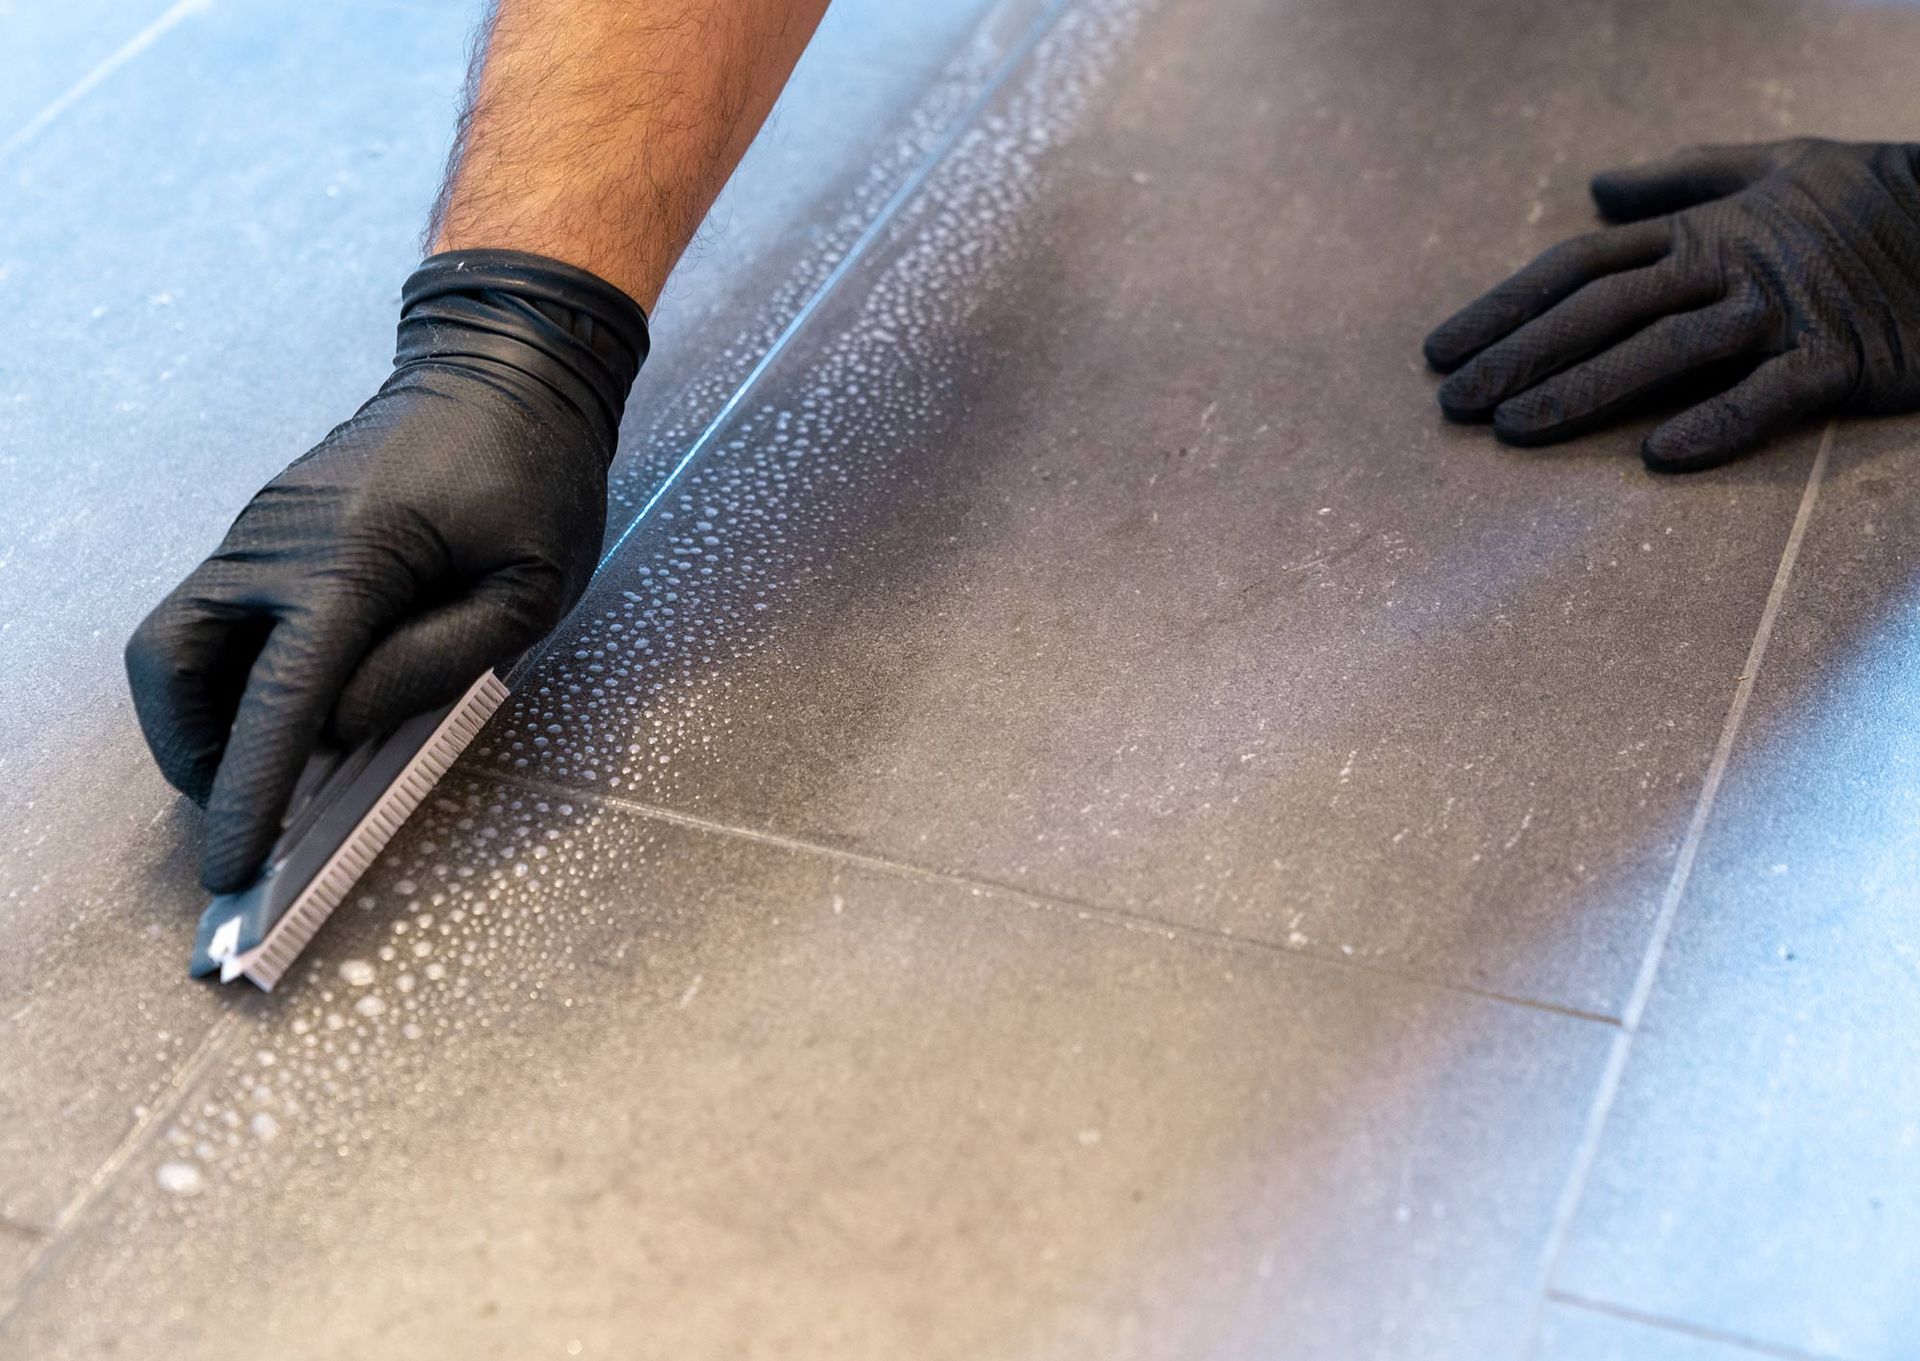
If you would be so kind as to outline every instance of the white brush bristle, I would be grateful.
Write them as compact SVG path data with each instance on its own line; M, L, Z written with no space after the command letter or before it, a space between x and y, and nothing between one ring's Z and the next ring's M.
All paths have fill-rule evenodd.
M239 962L240 972L263 989L271 991L365 871L511 693L491 670L458 702L411 761L255 949Z

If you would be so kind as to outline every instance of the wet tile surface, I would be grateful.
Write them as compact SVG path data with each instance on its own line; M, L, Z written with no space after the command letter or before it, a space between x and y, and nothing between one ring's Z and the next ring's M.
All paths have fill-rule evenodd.
M365 396L385 372L398 283L416 257L418 231L439 172L472 6L293 7L236 1L191 14L2 162L9 230L0 247L0 296L19 323L0 344L0 494L8 506L0 557L0 674L10 698L0 716L0 903L10 918L0 984L9 1058L0 1067L0 1213L34 1227L52 1225L222 1013L218 997L181 980L190 924L201 905L194 868L195 820L151 770L125 700L119 649L138 618L214 541L250 491ZM726 213L682 272L660 320L660 386L636 396L637 425L660 407L694 413L698 394L661 398L730 341L777 316L781 281L808 275L824 203L854 214L909 171L913 155L961 105L1026 17L1021 5L976 43L967 36L985 6L959 3L927 12L915 42L878 42L856 4L809 55L770 135L749 154ZM47 64L92 60L58 29L36 20Z
M1920 1354L1920 1180L1913 1172L1920 1111L1920 742L1914 724L1920 638L1909 552L1920 535L1920 500L1903 474L1917 437L1909 424L1844 426L1752 702L1747 727L1706 837L1558 1281L1573 1292L1820 1354L1878 1361Z
M833 5L770 119L667 286L652 319L653 350L631 397L611 490L608 538L615 538L889 202L966 112L1042 11L1040 0L961 0L907 11L873 0Z
M1530 1275L1608 1038L1602 1026L1363 975L1272 951L1184 940L973 890L456 779L363 884L370 910L345 909L290 992L248 1000L231 1043L78 1234L49 1259L0 1346L36 1359L90 1356L137 1331L154 1355L317 1356L739 1355L1193 1357L1481 1357L1512 1352L1532 1307Z
M1578 181L1666 126L1613 125L1620 89L1570 79L1582 17L1563 9L1524 25L1496 4L1425 10L1245 4L1161 6L1123 60L1064 55L1022 80L927 187L926 201L776 370L721 450L619 563L519 705L496 753L504 768L1032 889L1602 1014L1620 1005L1720 727L1807 471L1813 431L1761 461L1691 480L1648 477L1619 432L1547 455L1520 455L1438 422L1415 350L1424 325L1587 217ZM1815 38L1820 16L1793 11L1779 41L1728 55L1750 123L1829 114L1833 101L1784 107L1760 79ZM1609 41L1635 70L1691 60L1621 6ZM1822 38L1834 63L1887 36L1881 24ZM1453 115L1480 98L1485 129ZM1588 148L1570 129L1614 128Z

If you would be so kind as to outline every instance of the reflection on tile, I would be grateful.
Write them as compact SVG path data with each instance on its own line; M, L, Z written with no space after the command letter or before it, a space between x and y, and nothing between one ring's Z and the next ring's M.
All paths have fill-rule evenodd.
M1920 1355L1920 1171L1920 1084L1920 746L1912 716L1920 699L1920 625L1908 546L1920 540L1920 501L1904 473L1916 435L1910 423L1843 426L1829 481L1816 508L1731 767L1668 949L1557 1283L1576 1293L1815 1353L1878 1361Z
M1557 1304L1548 1309L1535 1361L1751 1361L1762 1353L1678 1331L1582 1307Z
M407 831L281 995L249 999L233 1043L82 1228L47 1261L4 1339L12 1355L77 1358L136 1334L154 1354L219 1357L628 1355L637 1336L660 1355L1231 1357L1484 1357L1513 1351L1531 1309L1530 1274L1607 1040L1603 1027L1246 948L1193 943L971 889L894 875L480 782L454 780Z
M610 491L609 538L617 537L897 191L956 124L1034 19L1040 0L959 0L876 15L872 4L832 8L767 124L711 213L651 317L653 352L632 394ZM902 27L916 29L913 41L901 41Z
M0 148L17 147L38 133L71 97L70 92L82 81L109 78L101 69L126 45L151 27L166 25L177 7L164 0L72 0L59 4L35 3L31 0L14 0L0 4L0 52L8 54L7 79L0 87Z
M1161 6L1132 43L1140 5L1086 5L937 174L886 250L848 283L649 534L637 539L495 736L500 767L1111 906L1601 1013L1620 1005L1731 696L1818 437L1807 431L1764 459L1695 479L1650 478L1617 432L1549 455L1519 454L1438 422L1414 351L1422 325L1497 273L1498 257L1443 244L1484 232L1490 202L1518 202L1513 163L1454 126L1441 153L1416 134L1486 81L1519 82L1502 100L1561 90L1569 17L1502 26L1498 4L1472 5L1474 50L1438 65L1421 44L1442 21L1333 5ZM1602 125L1609 90L1556 94L1559 132ZM1630 36L1636 60L1684 62L1644 25ZM1238 141L1192 134L1237 118L1265 130ZM1810 11L1783 31L1797 43L1818 26ZM1742 58L1769 71L1781 55L1769 45ZM1857 44L1887 32L1842 26Z

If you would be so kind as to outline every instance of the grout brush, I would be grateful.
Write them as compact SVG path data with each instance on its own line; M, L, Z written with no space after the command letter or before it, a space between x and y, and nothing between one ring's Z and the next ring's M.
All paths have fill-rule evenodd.
M314 754L300 778L277 840L259 877L247 889L214 897L200 919L190 973L197 978L218 971L222 983L243 976L269 992L385 846L510 694L509 686L496 671L488 671L455 703L411 720L391 734L351 750L324 748Z

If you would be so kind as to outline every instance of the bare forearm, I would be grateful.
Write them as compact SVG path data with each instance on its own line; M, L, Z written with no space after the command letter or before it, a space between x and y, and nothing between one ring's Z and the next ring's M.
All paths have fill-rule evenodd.
M651 310L668 275L771 108L824 12L828 0L500 0L432 228L432 249L511 248L548 256L596 273Z

